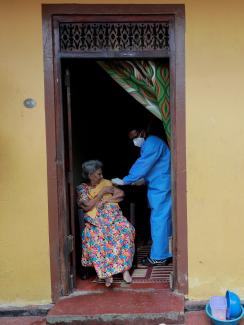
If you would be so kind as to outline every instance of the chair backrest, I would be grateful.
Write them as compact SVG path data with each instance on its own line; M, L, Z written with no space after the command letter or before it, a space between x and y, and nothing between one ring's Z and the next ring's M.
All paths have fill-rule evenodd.
M78 217L79 223L80 235L81 235L83 230L85 226L84 218L84 214L85 214L83 210L79 208L78 211Z

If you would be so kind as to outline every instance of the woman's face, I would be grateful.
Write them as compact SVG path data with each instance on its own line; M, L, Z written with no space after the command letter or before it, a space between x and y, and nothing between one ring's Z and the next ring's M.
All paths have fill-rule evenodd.
M103 178L102 169L100 168L98 169L93 173L89 175L89 177L91 185L98 185Z

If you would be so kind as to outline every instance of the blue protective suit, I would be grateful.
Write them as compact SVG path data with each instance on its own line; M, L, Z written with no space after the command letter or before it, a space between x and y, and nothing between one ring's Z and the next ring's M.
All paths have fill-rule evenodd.
M152 247L151 248L150 257L154 259L162 259L173 256L169 251L169 242L168 238L172 235L172 227L171 208L172 204L171 195L171 157L169 149L162 139L156 136L148 136L143 144L141 148L141 155L132 166L129 172L128 176L124 177L123 180L125 184L130 184L142 178L145 180L148 190L147 194L149 203L151 210L151 215L150 219L151 227Z

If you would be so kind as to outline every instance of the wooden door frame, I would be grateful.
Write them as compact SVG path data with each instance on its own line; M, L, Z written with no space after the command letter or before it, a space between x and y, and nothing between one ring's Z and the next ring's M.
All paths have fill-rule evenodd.
M69 213L65 203L65 190L64 147L62 122L61 79L61 56L55 47L57 35L57 22L68 18L72 21L72 17L87 16L96 17L115 15L135 17L148 15L158 17L167 15L173 22L173 41L170 56L170 99L173 137L171 142L172 162L173 232L174 278L173 289L182 294L187 294L188 290L187 218L186 201L186 156L185 123L185 16L184 5L157 5L153 4L141 5L95 5L69 4L59 5L51 4L42 6L44 67L46 129L47 163L48 193L49 235L50 249L50 263L52 298L54 302L61 296L67 292L67 283L65 271L65 264L64 237L67 231L65 223L65 214Z

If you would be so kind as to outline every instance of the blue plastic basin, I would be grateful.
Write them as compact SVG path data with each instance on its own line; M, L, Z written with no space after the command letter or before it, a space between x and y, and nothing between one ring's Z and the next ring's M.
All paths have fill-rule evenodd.
M244 309L242 306L241 309L241 313L239 317L234 319L228 320L220 320L213 317L211 313L211 308L209 304L210 303L208 303L205 308L206 313L207 315L211 320L213 324L218 325L228 324L229 325L235 325L239 324L240 321L244 315Z

